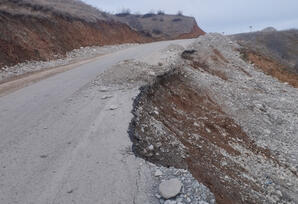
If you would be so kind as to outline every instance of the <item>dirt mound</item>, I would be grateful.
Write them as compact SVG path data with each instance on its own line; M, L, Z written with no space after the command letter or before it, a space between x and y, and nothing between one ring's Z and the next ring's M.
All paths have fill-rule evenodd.
M196 21L193 17L189 17L181 15L177 15L155 14L151 13L149 14L141 15L123 14L119 14L115 16L115 20L125 23L134 29L148 36L156 39L165 40L176 39L195 38L206 33L203 30L199 28Z
M90 8L90 14L87 15L88 6L80 2L68 0L69 1L5 1L1 3L0 8L0 67L4 65L11 65L29 60L47 60L52 59L64 54L69 51L82 47L91 46L96 46L125 43L138 42L147 42L151 40L138 33L123 23L112 21L102 13L94 11L94 9ZM82 12L75 12L82 7Z
M209 34L199 38L187 51L183 53L184 63L168 73L157 78L156 82L152 85L144 87L135 102L133 112L135 117L131 124L131 136L134 143L134 149L137 154L150 161L166 166L172 166L189 169L196 178L207 186L215 194L217 203L297 203L298 199L297 148L298 134L297 89L279 82L273 78L260 72L241 58L241 54L237 50L241 47L224 36L213 34ZM149 149L148 144L152 144L154 148Z

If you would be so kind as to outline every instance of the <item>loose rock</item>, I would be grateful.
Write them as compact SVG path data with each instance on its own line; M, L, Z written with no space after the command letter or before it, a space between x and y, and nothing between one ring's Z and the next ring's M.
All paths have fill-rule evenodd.
M162 197L166 199L168 199L172 198L176 196L180 193L182 186L182 184L179 179L173 178L175 179L166 180L168 181L163 181L159 186L159 191Z

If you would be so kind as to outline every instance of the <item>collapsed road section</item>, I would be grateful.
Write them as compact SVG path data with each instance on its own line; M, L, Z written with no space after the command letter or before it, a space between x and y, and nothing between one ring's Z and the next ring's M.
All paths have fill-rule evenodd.
M189 170L197 180L203 183L214 193L217 203L298 203L297 149L298 133L298 90L271 77L266 75L244 60L239 52L240 47L228 38L217 34L209 34L199 38L182 55L184 63L158 77L153 84L144 86L134 104L134 118L130 126L131 138L134 144L134 150L137 155L154 163L168 167L172 166Z

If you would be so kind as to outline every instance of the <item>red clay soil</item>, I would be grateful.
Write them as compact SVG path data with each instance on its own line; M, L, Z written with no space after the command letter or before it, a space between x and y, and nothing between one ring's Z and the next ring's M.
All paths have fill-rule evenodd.
M177 39L185 39L196 38L202 35L206 34L197 24L196 22L192 29L190 33L186 33L179 36Z
M0 67L4 65L11 65L29 60L48 60L53 58L57 55L62 55L71 50L86 46L96 46L126 43L140 43L153 41L150 39L143 36L124 24L111 21L98 21L95 23L90 23L77 19L69 19L57 16L45 17L24 16L11 15L4 12L0 12Z
M182 73L175 71L173 73L163 76L152 86L143 91L135 105L137 112L134 112L137 118L134 122L133 135L134 149L137 154L152 162L161 164L165 166L174 166L178 168L188 168L195 178L206 185L215 195L217 203L223 204L262 203L266 200L264 193L266 189L259 183L246 178L242 174L249 174L241 165L225 155L224 152L235 157L244 157L248 156L235 149L233 144L237 144L251 152L256 156L261 155L274 163L279 163L274 157L268 149L261 148L256 145L254 141L249 138L239 125L222 111L220 106L214 101L205 88L194 88L189 79ZM153 154L148 154L145 150L148 144L152 144L156 147ZM188 156L184 157L178 146L170 146L180 144L184 145L184 150ZM162 130L155 127L161 127L160 123L164 127ZM158 110L158 114L154 113Z
M282 82L286 82L293 86L294 87L298 88L298 74L291 71L287 68L287 65L282 64L273 59L251 50L247 49L243 49L239 51L242 53L243 57L246 61L250 61L251 63L256 64L254 65L265 73L265 74L270 75L276 78Z

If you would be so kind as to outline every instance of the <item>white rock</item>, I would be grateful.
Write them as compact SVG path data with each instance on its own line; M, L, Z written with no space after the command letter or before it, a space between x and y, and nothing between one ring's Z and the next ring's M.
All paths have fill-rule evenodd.
M155 176L158 177L163 175L162 171L158 169L157 171L156 169Z
M155 76L155 72L151 71L149 71L149 75L151 76Z
M199 201L199 204L210 204L208 202L204 201Z
M154 150L154 146L152 145L151 145L147 148L152 151Z
M180 193L182 186L182 184L179 179L175 178L174 179L166 180L168 181L163 181L159 186L159 190L160 194L163 198L168 199L172 198L176 196Z
M211 130L207 128L206 127L206 131L209 133L211 133Z

